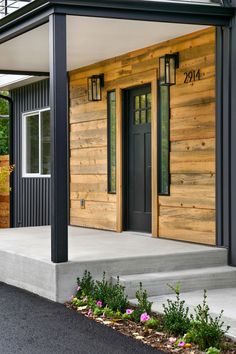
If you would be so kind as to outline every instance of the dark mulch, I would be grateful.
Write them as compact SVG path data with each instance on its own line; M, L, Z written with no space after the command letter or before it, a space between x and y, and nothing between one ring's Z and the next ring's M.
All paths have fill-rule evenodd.
M164 353L144 344L140 341L130 338L108 327L87 318L83 315L70 310L63 305L51 302L40 297L11 286L0 283L0 353L3 354L68 354L72 354L76 353L81 354L149 354L156 353L162 354Z
M142 324L131 321L127 321L119 320L117 321L101 317L97 317L92 315L88 313L88 308L78 308L74 307L71 303L67 303L66 307L78 313L78 315L84 314L83 315L91 320L99 323L109 327L124 335L135 339L150 347L155 348L155 354L160 353L160 350L167 354L172 354L176 353L183 354L202 354L203 352L199 350L196 346L192 344L189 348L179 348L174 345L170 341L171 337L165 333L150 329L145 328ZM221 351L221 354L236 354L236 343L229 339L225 338L224 346L224 350ZM162 316L157 316L160 322L162 322Z

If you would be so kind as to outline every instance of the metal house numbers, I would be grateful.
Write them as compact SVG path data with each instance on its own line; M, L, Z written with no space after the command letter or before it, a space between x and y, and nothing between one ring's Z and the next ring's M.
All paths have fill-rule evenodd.
M201 74L200 69L196 70L192 70L185 72L184 71L185 80L184 78L184 83L189 83L193 82L198 81L201 79Z

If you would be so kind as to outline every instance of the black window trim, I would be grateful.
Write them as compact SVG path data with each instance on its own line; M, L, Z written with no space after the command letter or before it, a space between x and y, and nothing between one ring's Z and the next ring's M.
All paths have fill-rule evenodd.
M171 147L170 140L170 88L168 85L168 145L169 149L168 154L168 191L166 192L161 191L161 168L160 168L162 164L161 151L161 143L162 139L161 132L161 102L160 97L161 97L160 93L161 85L159 79L158 82L158 115L157 119L158 119L157 125L158 133L157 131L158 144L157 159L158 159L157 163L158 169L158 187L157 185L158 191L158 195L161 196L170 196L170 183L171 179L170 172L170 145Z
M110 147L111 143L110 138L110 113L109 98L109 94L111 93L115 93L115 101L116 99L116 89L112 89L112 90L107 91L107 193L116 195L117 193L116 189L115 191L112 191L111 188L111 177L110 160ZM116 162L116 158L115 156L115 160ZM116 139L116 136L115 137Z

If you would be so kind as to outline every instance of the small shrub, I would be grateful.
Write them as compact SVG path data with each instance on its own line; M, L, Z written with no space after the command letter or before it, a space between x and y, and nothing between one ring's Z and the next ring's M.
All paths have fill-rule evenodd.
M117 277L117 281L116 284L109 284L107 301L107 305L110 309L114 311L118 311L123 312L126 308L128 304L127 297L125 293L125 287L121 285L119 281L119 277Z
M159 325L159 321L157 319L153 318L151 318L151 319L145 322L145 327L151 329L157 329Z
M103 305L103 307L107 306L110 309L115 312L118 311L123 312L127 306L128 302L127 300L127 296L125 294L125 287L121 285L119 281L119 277L117 277L117 281L114 285L113 283L106 280L105 273L103 273L103 277L101 281L97 281L95 285L94 294L94 299L102 301Z
M176 300L174 301L173 301L169 299L167 301L167 305L163 304L164 312L164 316L163 320L164 330L165 330L170 334L177 336L181 336L188 332L189 328L190 328L189 309L188 307L185 307L185 302L184 300L180 300L180 286L178 283L175 288L169 285L169 287L175 292L176 296Z
M207 350L206 354L220 354L220 350L216 348L212 347L211 347Z
M223 310L218 317L213 318L210 314L210 310L207 304L207 293L204 289L204 294L203 303L198 305L195 309L195 316L191 316L192 321L191 326L190 332L193 338L193 342L199 346L200 350L205 350L211 347L216 348L220 348L221 345L224 338L225 333L228 331L229 327L226 328L226 330L223 329L224 323L222 320Z
M148 295L146 289L143 289L142 284L141 282L140 285L139 289L136 293L136 298L138 301L138 305L137 305L140 310L142 310L142 312L147 312L149 315L151 312L152 304L153 303L148 300Z
M139 286L139 288L136 293L137 305L132 315L132 319L136 322L140 322L141 316L141 315L147 313L145 314L150 315L151 314L152 302L148 301L148 295L146 290L144 289L143 288L142 283L140 283Z
M106 280L105 273L104 271L103 276L101 281L96 281L94 289L94 300L98 301L99 299L105 305L103 306L107 305L107 300L109 296L109 286L110 288L109 282Z
M86 270L85 270L84 274L82 278L83 279L77 278L77 283L78 285L76 297L86 296L89 297L93 297L94 289L95 284L90 272Z

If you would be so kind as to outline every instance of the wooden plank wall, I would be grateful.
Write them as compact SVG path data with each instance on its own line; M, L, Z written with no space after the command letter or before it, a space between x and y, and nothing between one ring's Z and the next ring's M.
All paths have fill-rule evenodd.
M116 196L107 194L107 134L106 91L117 87L130 80L130 86L139 75L154 69L158 69L158 58L166 53L179 52L180 56L180 67L177 72L177 85L171 87L171 105L170 136L171 142L170 163L171 177L170 196L159 197L159 236L164 237L213 244L215 243L215 31L212 27L205 30L197 32L95 64L70 73L70 130L71 204L71 224L104 229L116 230ZM105 73L105 87L103 91L103 100L99 102L87 102L87 76L100 73ZM201 80L193 83L184 84L184 71L201 70ZM85 209L80 208L80 198L86 199Z
M1 192L0 190L0 228L6 228L10 227L10 199L9 192ZM0 156L0 169L4 166L9 166L9 156L7 155L2 155L4 156ZM4 187L8 187L9 186L9 182L7 182L5 186L4 184Z

